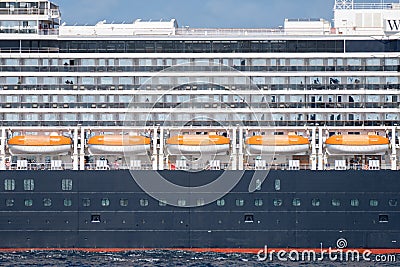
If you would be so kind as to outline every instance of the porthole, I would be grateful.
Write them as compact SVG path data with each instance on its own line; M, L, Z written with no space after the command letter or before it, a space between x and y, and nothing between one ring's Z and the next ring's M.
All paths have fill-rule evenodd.
M331 206L338 207L342 204L341 203L340 200L336 199L333 199L331 203L333 205Z
M217 206L221 207L224 206L225 206L225 200L224 199L220 199L216 201Z
M312 199L312 206L317 207L318 207L322 204L321 203L320 199Z
M128 205L128 199L120 199L120 206L123 207L127 207Z
M140 206L145 207L149 205L149 203L148 199L140 199Z
M273 202L275 207L279 207L282 206L283 202L282 199L274 199L274 201Z
M390 199L389 202L389 206L393 207L397 207L398 205L398 200L396 199Z
M296 207L302 206L301 205L301 200L299 198L295 198L294 200L293 198L292 205Z
M236 199L235 204L236 202L236 206L240 207L244 206L244 199Z
M44 198L43 201L43 206L48 207L49 207L53 204L52 203L51 199L47 198Z
M351 206L354 207L358 207L359 205L360 204L358 199L352 199L350 202Z
M106 207L110 206L110 200L107 198L103 198L101 201L101 205L102 207Z
M379 205L379 201L374 199L371 199L369 203L371 207L377 207Z
M24 200L24 205L27 207L31 207L33 204L33 200L31 199L28 199Z

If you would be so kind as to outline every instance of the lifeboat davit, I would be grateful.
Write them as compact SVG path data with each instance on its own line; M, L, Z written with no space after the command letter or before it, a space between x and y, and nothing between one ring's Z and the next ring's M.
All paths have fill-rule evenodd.
M367 135L335 135L330 137L325 141L326 145L328 154L332 155L337 154L349 154L353 155L362 154L384 154L389 148L389 139L385 137L373 134Z
M24 135L20 136L16 136L12 138L8 141L9 150L11 155L24 155L31 154L35 155L44 154L49 154L60 155L67 154L71 150L72 140L67 137L56 135L48 135L50 136L42 135Z
M209 154L224 154L229 151L230 145L230 139L226 137L218 135L210 134L208 135L180 135L174 136L168 139L166 143L167 150L170 155L186 155Z
M248 154L252 155L269 154L300 154L304 153L308 151L310 142L307 138L298 135L292 134L286 135L261 135L249 137L246 141L246 147Z
M136 155L145 155L150 149L151 139L146 137L141 136L121 135L99 135L92 137L88 140L89 153L93 155L121 155L125 153Z

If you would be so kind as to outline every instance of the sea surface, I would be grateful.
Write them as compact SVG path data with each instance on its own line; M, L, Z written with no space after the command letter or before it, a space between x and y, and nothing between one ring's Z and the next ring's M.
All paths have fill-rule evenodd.
M28 252L4 253L0 253L0 266L102 266L198 266L269 266L273 267L296 266L330 266L334 267L343 266L400 266L400 256L398 255L395 263L359 262L330 262L329 260L321 262L267 262L261 262L256 255L246 254L201 253L181 251L146 251L115 253L97 253L66 251L47 251L43 252L37 251L26 251Z

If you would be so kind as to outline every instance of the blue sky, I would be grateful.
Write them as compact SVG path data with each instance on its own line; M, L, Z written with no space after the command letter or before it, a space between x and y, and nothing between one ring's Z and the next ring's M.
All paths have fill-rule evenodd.
M70 25L76 24L81 25L87 24L92 25L101 20L106 20L110 23L112 22L119 23L123 22L130 23L139 18L147 20L151 19L154 20L177 18L179 26L204 27L242 28L275 27L283 24L284 18L323 18L331 20L333 17L333 11L334 0L145 0L55 0L61 7L63 21ZM381 2L381 0L360 0L363 2Z

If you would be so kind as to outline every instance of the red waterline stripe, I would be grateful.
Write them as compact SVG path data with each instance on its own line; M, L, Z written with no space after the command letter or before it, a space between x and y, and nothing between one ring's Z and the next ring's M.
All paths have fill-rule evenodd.
M264 251L264 249L260 249L251 248L247 249L243 248L0 248L0 252L20 252L43 251L77 251L82 252L103 253L112 252L114 253L134 251L153 251L157 250L168 251L183 251L203 253L209 252L230 254L234 253L251 254L257 254L260 250ZM352 249L346 248L348 249L342 249L343 252L353 251L357 251L361 254L368 251L375 255L396 254L400 254L400 249L367 249L361 248ZM282 251L288 252L297 251L297 252L312 251L318 254L321 252L321 248L268 248L269 252L275 251L275 253ZM330 248L323 248L325 254ZM335 251L335 248L330 249Z

